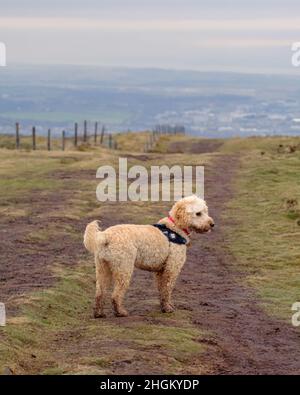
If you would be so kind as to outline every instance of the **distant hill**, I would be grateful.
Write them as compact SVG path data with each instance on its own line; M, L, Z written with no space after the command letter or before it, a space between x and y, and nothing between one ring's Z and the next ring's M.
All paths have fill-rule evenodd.
M75 121L81 122L85 119L92 121L97 120L106 124L111 131L122 131L130 129L141 130L152 128L156 123L184 124L187 130L196 135L223 137L238 135L293 134L300 134L300 86L300 77L243 74L169 70L71 66L7 66L0 70L0 133L13 132L13 126L16 121L20 121L23 132L29 132L31 124L35 124L40 134L49 127L58 132L62 129L71 130Z

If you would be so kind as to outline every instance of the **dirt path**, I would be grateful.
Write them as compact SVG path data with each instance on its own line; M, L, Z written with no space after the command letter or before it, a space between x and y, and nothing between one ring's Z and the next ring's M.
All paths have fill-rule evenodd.
M16 307L14 300L24 293L51 285L55 279L52 269L55 262L66 265L75 265L78 260L86 255L82 245L78 244L65 230L68 229L81 234L86 222L85 220L74 220L58 215L72 194L72 191L65 190L58 193L44 193L37 191L27 196L21 197L17 200L21 207L30 207L30 212L27 216L14 217L2 215L0 219L0 254L1 258L0 271L0 300L6 304L9 315L14 314ZM51 212L58 213L50 218L45 215Z
M262 310L252 290L243 286L243 275L237 272L233 265L233 258L226 247L222 233L222 226L224 222L221 217L226 202L232 196L231 183L238 165L238 158L226 157L218 160L206 173L205 182L206 199L217 224L215 232L204 236L190 248L188 255L188 262L184 269L174 297L185 298L187 306L191 305L193 311L195 324L216 334L212 342L219 350L218 355L214 356L207 354L205 358L208 364L212 366L215 373L224 374L300 374L300 363L299 332L290 325L269 317Z

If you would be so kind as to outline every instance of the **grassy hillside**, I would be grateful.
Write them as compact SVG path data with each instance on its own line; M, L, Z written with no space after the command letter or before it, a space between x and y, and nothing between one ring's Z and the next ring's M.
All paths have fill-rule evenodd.
M239 269L248 273L248 283L256 289L268 313L276 315L290 321L291 315L291 305L299 299L300 255L298 244L300 233L300 182L299 178L300 160L300 138L255 138L244 140L227 141L224 147L224 151L238 153L241 158L241 166L234 182L235 188L235 196L229 205L225 213L228 223L228 228L227 232L229 245L236 258L237 265Z
M234 270L245 272L247 284L255 290L268 315L276 315L286 321L290 319L290 308L299 295L300 255L297 243L300 232L300 185L297 172L300 165L299 139L285 138L240 139L214 142L222 145L215 151L201 154L192 152L197 140L180 137L179 142L185 145L185 153L175 151L178 137L164 137L158 141L153 153L143 154L144 136L132 133L127 136L117 136L119 151L87 146L85 150L52 151L23 149L18 152L5 148L0 149L1 179L0 203L2 235L2 256L15 265L4 270L11 270L11 277L7 279L7 293L5 297L9 313L7 326L0 329L0 372L7 367L16 373L65 374L97 374L119 372L133 372L190 373L212 373L212 368L206 357L207 353L218 354L214 333L209 333L194 322L193 309L186 307L182 294L177 295L178 311L173 315L159 313L157 298L149 290L153 288L150 276L141 273L126 301L137 312L127 319L116 319L111 316L105 320L95 320L91 317L94 291L94 271L92 258L82 249L82 234L86 223L91 219L102 218L105 227L118 222L153 223L166 214L169 208L169 203L137 203L100 204L95 197L96 182L95 171L101 164L117 165L119 155L127 156L130 164L140 164L148 167L155 164L213 165L222 155L237 156L240 164L233 181L234 193L222 215L227 220L223 232L227 246L232 253ZM32 271L34 277L24 288L14 285L14 277L19 276L19 270ZM20 269L16 264L25 260ZM39 278L41 282L37 288L35 283ZM5 144L8 148L10 141L6 138Z

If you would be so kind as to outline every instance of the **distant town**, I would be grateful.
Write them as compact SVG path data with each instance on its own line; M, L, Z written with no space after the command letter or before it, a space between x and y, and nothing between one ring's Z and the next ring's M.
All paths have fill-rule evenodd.
M157 125L184 125L186 132L197 136L216 137L248 136L255 135L300 135L300 78L288 76L253 75L229 73L207 73L192 71L177 71L171 70L57 66L8 67L0 75L1 90L0 95L0 134L14 133L16 121L20 123L20 133L30 134L32 125L36 127L37 133L45 135L50 127L53 134L60 134L63 128L69 134L73 132L75 122L79 122L79 133L85 120L89 121L87 126L92 129L92 122L97 121L112 133L131 130L152 130Z
M211 137L216 137L220 136L225 137L240 136L263 135L278 135L282 134L293 135L300 135L300 121L299 102L278 100L274 102L256 101L250 103L238 104L234 104L229 102L222 105L215 103L198 110L186 110L181 112L169 111L157 115L156 120L162 123L179 122L183 123L188 131L193 134Z

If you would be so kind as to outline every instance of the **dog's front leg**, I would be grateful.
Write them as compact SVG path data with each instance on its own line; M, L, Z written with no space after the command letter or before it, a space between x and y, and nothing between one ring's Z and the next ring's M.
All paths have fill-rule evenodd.
M165 265L164 269L160 272L156 273L156 277L160 299L160 303L162 312L166 313L170 313L175 310L172 304L171 300L172 292L174 288L177 278L185 261L185 258L179 261L177 256L175 263L171 257L169 257Z

